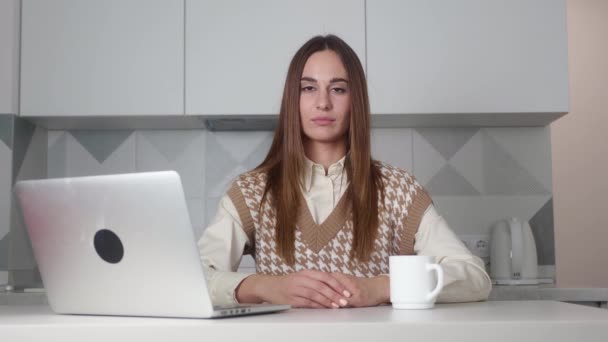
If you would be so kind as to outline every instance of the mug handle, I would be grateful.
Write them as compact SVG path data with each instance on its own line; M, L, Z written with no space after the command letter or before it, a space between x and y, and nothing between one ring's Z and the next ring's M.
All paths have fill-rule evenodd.
M436 264L427 264L427 271L430 271L435 270L437 273L437 285L433 291L427 295L427 300L431 300L435 298L443 288L443 280L444 276L442 267L440 265Z

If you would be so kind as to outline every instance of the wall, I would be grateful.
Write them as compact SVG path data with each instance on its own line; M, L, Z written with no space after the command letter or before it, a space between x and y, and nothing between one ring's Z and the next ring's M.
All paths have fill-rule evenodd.
M539 244L539 260L542 265L554 265L553 219L550 147L550 133L548 127L532 128L431 128L409 129L375 129L372 133L373 153L375 158L409 170L429 189L437 206L455 231L464 239L479 237L487 239L491 225L499 219L514 215L530 221ZM214 132L202 130L178 131L148 130L76 131L49 131L48 150L48 177L57 177L176 169L181 175L196 236L200 235L215 213L218 202L236 175L254 167L263 159L270 145L273 133L267 131L245 132ZM251 259L244 266L251 267Z
M608 256L608 201L605 196L608 192L608 132L608 31L608 2L603 0L569 0L568 7L569 69L571 106L569 114L551 125L552 154L554 177L556 245L557 251L557 284L561 287L608 287L608 272L605 267Z
M0 4L0 284L6 283L8 279L8 266L9 242L8 235L11 224L11 199L13 155L13 117L18 111L18 81L19 59L19 34L20 0L2 0Z
M12 125L13 116L6 114L0 114L0 205L0 284L6 283L8 279L8 255L9 239L10 223L11 201L11 193L12 185L11 181L12 173L12 139L13 129Z
M36 265L18 206L16 205L12 190L15 183L20 180L46 178L47 170L47 154L48 138L46 129L35 126L28 121L13 115L0 115L0 177L0 284L5 283L11 276L10 283L15 285L34 286L41 284Z

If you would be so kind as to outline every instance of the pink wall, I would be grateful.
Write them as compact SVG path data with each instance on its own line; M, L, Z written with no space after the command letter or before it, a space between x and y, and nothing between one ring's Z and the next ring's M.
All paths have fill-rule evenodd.
M555 222L557 287L608 287L608 0L568 0L568 21L570 98L570 113L551 125Z

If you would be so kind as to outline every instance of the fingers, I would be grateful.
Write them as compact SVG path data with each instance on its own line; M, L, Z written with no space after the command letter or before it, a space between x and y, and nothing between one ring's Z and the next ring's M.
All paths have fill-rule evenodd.
M311 270L305 270L284 276L280 278L284 285L279 287L276 300L283 300L295 307L322 308L337 308L351 306L360 306L356 303L360 299L355 295L361 292L357 283L354 277L338 273L329 273ZM352 299L353 303L349 303Z
M348 304L347 300L322 281L307 277L302 277L299 282L300 290L298 295L312 300L328 308L337 308Z
M342 282L333 276L340 273L329 273L311 270L306 270L301 272L302 273L312 278L322 282L326 284L342 298L345 297L349 297L350 293Z
M348 295L344 294L348 297L352 297L351 296L358 292L358 287L354 280L350 277L344 274L335 272L331 274L333 278L337 280L348 294Z
M348 302L349 306L359 306L361 289L360 289L359 285L356 281L357 278L340 273L332 273L332 276L337 280L344 286L346 290L349 295L348 298Z

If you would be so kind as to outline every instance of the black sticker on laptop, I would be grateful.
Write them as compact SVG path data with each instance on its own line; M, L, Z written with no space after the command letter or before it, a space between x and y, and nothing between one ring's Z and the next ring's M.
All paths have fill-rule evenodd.
M119 237L115 233L110 230L106 229L101 229L95 234L94 239L94 246L97 253L103 260L109 263L115 264L121 261L124 255L124 250L123 245Z

